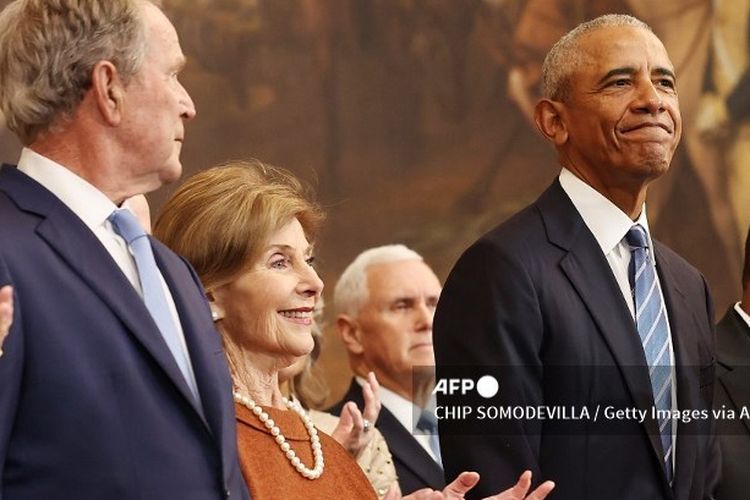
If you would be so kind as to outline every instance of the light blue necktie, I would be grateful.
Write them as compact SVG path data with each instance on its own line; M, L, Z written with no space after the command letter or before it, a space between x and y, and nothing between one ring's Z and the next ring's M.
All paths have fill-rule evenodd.
M432 411L425 409L421 411L421 413L416 428L425 433L428 434L430 447L436 458L437 463L442 466L442 460L441 458L437 419Z
M160 273L155 260L149 239L141 226L132 212L126 209L118 209L113 212L109 219L116 233L120 235L128 244L134 257L143 293L143 299L146 306L159 329L163 338L172 354L190 389L196 401L200 402L199 396L186 354L181 342L178 331L171 315L160 277Z
M626 238L632 253L629 271L630 284L633 291L637 328L648 365L654 400L657 410L672 410L672 373L669 346L669 334L666 309L658 283L657 277L645 230L641 225L636 224L628 231ZM672 437L672 420L668 417L658 419L659 429L664 455L663 460L668 480L671 484L673 476L672 455L673 448Z

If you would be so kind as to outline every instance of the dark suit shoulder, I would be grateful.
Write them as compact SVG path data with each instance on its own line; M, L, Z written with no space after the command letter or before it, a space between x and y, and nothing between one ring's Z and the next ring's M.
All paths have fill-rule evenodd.
M703 283L704 279L701 272L684 258L671 249L671 248L657 240L653 240L654 245L657 252L658 258L667 259L671 268L682 275L691 277ZM657 267L659 263L657 259Z
M734 309L732 304L720 321L716 324L717 346L717 359L719 363L719 373L740 365L750 365L750 328Z

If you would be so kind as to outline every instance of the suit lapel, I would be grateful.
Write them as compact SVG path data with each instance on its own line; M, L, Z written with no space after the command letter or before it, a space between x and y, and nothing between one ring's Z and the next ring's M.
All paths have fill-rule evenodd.
M747 361L750 357L750 328L732 307L728 316L721 321L719 325L723 327L717 339L717 347L719 362L729 371L719 377L718 383L722 384L736 408L741 409L750 399L750 375L747 365ZM750 432L750 420L746 417L741 420L746 429Z
M179 283L174 280L176 276L184 275L187 270L187 266L175 257L168 259L165 254L167 250L150 237L156 262L169 288L177 309L190 357L203 407L197 404L189 390L182 374L178 371L182 392L190 400L193 407L203 418L209 417L203 411L208 408L221 409L223 405L216 399L218 395L216 389L222 386L216 378L216 371L214 367L216 362L215 356L223 356L223 351L216 342L211 342L210 336L219 336L212 324L209 323L210 314L205 304L190 299L190 295L194 295L197 286L193 281ZM225 418L225 416L213 415L213 417ZM217 431L221 428L213 426L213 430ZM206 327L199 331L199 325ZM223 420L216 420L215 425ZM179 270L176 265L184 268ZM178 369L175 361L174 366Z
M654 405L652 390L645 357L636 326L610 267L598 244L557 180L537 201L550 242L568 252L561 260L560 267L580 296L616 362L636 407L649 412ZM648 417L643 424L658 464L662 454L657 422ZM662 474L666 486L666 476Z
M676 366L675 370L678 408L683 409L699 408L700 393L698 342L693 333L701 330L689 304L679 287L679 282L659 244L655 242L654 247L658 275L667 308ZM674 484L677 498L686 497L692 484L697 453L695 436L688 432L680 432L686 424L678 423L677 432L675 471ZM679 493L681 488L685 489L684 494Z
M224 470L231 470L232 451L236 445L234 441L234 434L222 423L234 421L234 406L229 394L231 394L231 383L228 377L223 377L217 367L224 366L224 352L210 316L210 312L206 303L195 301L195 289L198 278L193 274L194 282L177 282L175 277L186 274L187 265L176 256L168 254L168 250L160 243L152 239L152 246L156 260L169 287L180 317L202 403L202 408L193 403L196 410L202 417L208 428L221 444L223 450ZM191 402L193 397L188 392Z
M154 359L183 396L196 408L193 398L178 366L143 301L101 243L82 221L51 193L15 168L3 168L0 177L5 192L24 210L42 217L35 231L57 254L65 264L75 272L113 312L134 337Z
M443 470L418 442L414 437L396 418L387 408L383 407L381 411L376 425L383 435L387 437L388 446L395 460L399 461L427 484L436 485L442 484L444 477Z
M376 425L383 435L390 451L394 458L403 464L425 483L434 487L444 484L443 470L415 439L413 435L409 432L387 408L382 406ZM364 403L361 386L353 379L347 392L342 399L342 404L349 401L354 401L362 410Z

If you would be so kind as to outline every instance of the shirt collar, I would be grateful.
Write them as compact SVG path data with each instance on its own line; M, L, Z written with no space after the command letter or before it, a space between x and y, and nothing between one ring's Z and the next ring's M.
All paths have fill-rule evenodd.
M117 207L105 194L67 168L27 148L23 148L18 164L18 169L39 183L58 198L86 224L92 230L102 225Z
M631 227L635 224L639 224L645 229L649 242L649 247L653 248L647 219L645 202L637 220L633 221L620 209L604 196L588 184L563 167L559 177L560 184L570 199L601 248L604 255L608 255L623 239Z
M750 315L742 309L741 305L741 301L734 304L734 309L738 314L743 321L750 327Z

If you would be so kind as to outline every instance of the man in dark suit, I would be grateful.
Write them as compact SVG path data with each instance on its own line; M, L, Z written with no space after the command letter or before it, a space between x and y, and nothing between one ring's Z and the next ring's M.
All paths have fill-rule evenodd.
M746 238L744 265L742 280L743 293L742 300L731 306L717 325L717 379L714 406L717 410L734 411L734 418L718 418L717 423L717 430L721 451L721 479L717 491L716 498L720 500L738 500L746 498L750 483L747 466L750 456L750 420L741 414L742 408L750 406L750 230Z
M667 171L682 131L673 66L661 42L645 24L630 16L610 15L582 24L560 40L544 60L543 97L535 108L535 121L542 134L554 144L563 169L558 179L531 205L477 241L458 261L445 284L436 315L434 339L439 383L457 367L473 367L474 375L497 371L500 391L485 404L523 409L560 405L579 410L577 419L540 418L531 411L493 422L440 420L440 433L445 470L448 476L464 469L479 471L483 479L471 494L480 497L511 483L520 470L531 469L535 478L556 481L555 499L697 499L710 497L716 477L715 440L710 438L713 364L712 306L706 284L700 273L669 249L650 238L645 208L648 185ZM675 411L700 411L706 418L672 420ZM438 408L457 399L441 392ZM630 410L627 414L605 416L604 409ZM584 406L591 411L589 419L581 413Z
M4 500L99 500L162 499L200 500L248 497L238 466L230 379L221 347L199 282L188 263L145 234L130 211L120 208L126 198L153 190L180 177L179 155L186 121L196 115L192 100L176 78L185 61L174 28L155 4L141 0L35 0L11 3L0 15L0 105L10 127L25 145L17 166L2 165L0 178L0 284L13 286L13 322L0 359L0 497Z
M346 402L354 401L360 408L364 407L361 384L371 370L377 376L380 386L382 409L375 425L383 435L392 454L402 493L407 494L422 488L442 489L445 485L435 433L417 427L419 415L428 402L434 379L424 370L413 371L414 367L434 365L431 334L434 310L441 288L439 280L418 254L402 245L389 245L363 251L343 272L334 290L334 305L337 329L347 349L352 370L356 376L343 398L331 411L338 415Z

